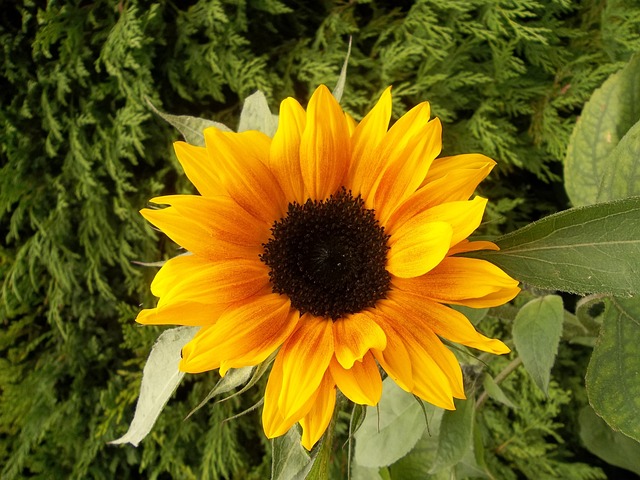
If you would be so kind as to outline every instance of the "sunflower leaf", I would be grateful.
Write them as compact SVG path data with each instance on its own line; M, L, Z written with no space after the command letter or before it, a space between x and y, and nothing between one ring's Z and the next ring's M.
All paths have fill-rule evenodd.
M628 437L611 429L604 420L597 415L590 406L586 406L581 410L579 415L580 437L587 449L608 463L634 472L640 476L640 444Z
M214 387L200 404L191 411L184 420L189 418L215 396L229 391L237 387L246 383L251 377L254 367L242 367L244 368L230 369L225 376L218 381Z
M637 260L640 256L640 197L632 197L621 200L570 209L544 218L498 239L495 243L500 247L500 251L475 252L467 255L487 260L495 264L520 281L542 289L566 291L583 294L596 293L629 296L640 293L640 264Z
M238 132L242 132L250 130L257 130L272 138L275 133L278 125L278 116L272 114L264 93L258 90L254 93L245 99L239 122Z
M614 74L606 80L600 89L596 90L585 106L572 134L565 159L564 166L565 188L573 204L577 206L592 204L598 197L598 192L603 174L609 169L615 167L616 157L611 155L619 141L640 118L640 55L636 55L621 71ZM602 193L601 199L616 198Z
M108 443L115 444L130 443L136 447L149 433L162 410L184 376L184 372L178 370L181 348L193 338L199 328L193 327L178 327L163 332L158 338L151 351L144 368L139 397L136 407L134 417L126 434L119 438Z
M388 466L404 456L411 450L421 437L426 428L422 410L411 394L407 393L395 384L391 379L387 378L383 383L383 392L379 405L379 415L377 415L374 407L367 407L367 414L359 430L355 433L356 443L354 462L365 467L379 467ZM431 410L431 416L437 409L433 405L426 405L427 410Z
M346 82L346 79L348 63L351 54L352 42L352 37L349 37L349 41L347 53L336 85L332 93L335 99L340 102L343 95Z
M272 467L271 480L291 480L295 478L309 466L311 459L309 455L301 445L301 436L296 426L294 426L284 435L276 438L272 440L272 447L273 451L272 458Z
M204 146L205 142L203 130L209 127L215 127L222 131L231 132L230 128L219 122L195 117L182 115L172 115L161 111L154 106L149 99L146 99L148 105L155 113L178 130L183 136L187 143L197 146Z
M628 197L628 196L640 194L640 168L637 160L640 158L640 121L631 127L609 155L607 156L603 170L601 182L598 193L598 200L599 202ZM640 84L640 77L637 82Z
M471 450L472 447L475 404L472 397L466 400L455 399L456 410L444 412L440 426L440 434L438 440L438 446L436 456L429 473L435 473L452 467L462 460L466 453Z
M627 299L610 298L605 300L605 310L603 316L603 325L589 364L586 377L587 392L591 406L612 428L640 441L640 418L637 413L640 409L640 358L636 349L640 343L640 300L636 298Z
M532 300L523 306L516 317L513 327L513 337L516 348L522 360L523 364L535 383L543 392L547 394L551 371L557 352L564 320L564 312L562 298L556 295L549 295Z

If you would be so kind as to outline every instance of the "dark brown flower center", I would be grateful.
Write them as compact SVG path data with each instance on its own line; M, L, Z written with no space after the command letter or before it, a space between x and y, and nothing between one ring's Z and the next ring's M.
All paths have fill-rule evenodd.
M376 219L373 210L365 208L364 202L360 196L355 198L344 189L324 201L307 200L302 206L296 202L289 204L287 215L273 224L271 239L264 245L264 253L259 257L270 269L269 273L273 292L287 295L291 300L293 307L302 312L335 320L348 314L355 313L372 306L386 294L390 287L390 276L385 268L389 237Z

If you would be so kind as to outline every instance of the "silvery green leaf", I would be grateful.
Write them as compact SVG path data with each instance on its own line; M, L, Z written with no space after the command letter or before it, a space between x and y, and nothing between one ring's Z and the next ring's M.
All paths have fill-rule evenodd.
M165 113L159 110L151 103L149 99L146 99L149 106L155 113L177 129L183 136L187 143L198 146L205 146L203 130L209 127L215 127L223 131L232 132L230 128L220 122L184 115L178 116Z
M427 427L421 407L412 395L399 387L388 377L383 383L383 392L378 407L367 407L366 416L360 428L355 434L356 444L354 459L355 463L367 467L381 467L390 465L408 453L418 441ZM426 408L432 417L437 409L431 405L426 404Z
M297 427L293 426L285 435L276 438L272 440L273 453L272 456L272 467L271 480L291 480L297 477L299 473L303 471L309 466L311 459L309 455L301 444L301 437Z
M256 130L261 132L272 138L277 130L278 122L278 116L272 114L265 96L261 91L257 91L245 99L242 111L241 110L238 132L242 132L250 130Z
M335 99L340 102L343 95L345 86L348 63L350 57L352 44L352 37L350 37L349 41L347 54L336 85L332 93Z
M183 346L190 341L198 330L198 327L178 327L163 332L158 338L151 351L144 368L139 397L137 403L133 420L126 434L120 438L108 443L115 444L130 443L136 447L149 433L161 412L183 377L185 373L178 370L178 365L180 361L180 353Z
M237 387L246 383L251 377L254 367L242 367L244 368L230 369L225 376L218 381L218 382L201 403L187 415L186 420L190 417L210 400L215 396L229 391Z

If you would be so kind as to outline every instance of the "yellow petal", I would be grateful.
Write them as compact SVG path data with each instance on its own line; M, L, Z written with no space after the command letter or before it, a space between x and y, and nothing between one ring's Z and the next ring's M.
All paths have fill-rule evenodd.
M338 387L343 394L352 401L359 404L376 405L380 399L382 392L382 382L378 367L372 354L368 352L361 361L355 362L350 369L345 369L334 356L330 364L330 371L333 378Z
M290 202L295 201L303 204L307 197L305 193L300 164L300 142L306 123L306 112L294 98L287 98L281 103L278 129L275 134L271 143L269 167L284 192L286 200Z
M429 104L425 102L413 108L399 119L388 131L375 149L366 153L366 157L361 160L362 170L359 174L361 183L360 191L368 208L375 208L374 202L376 191L382 180L384 172L392 165L405 159L424 139L425 128L428 122L430 113Z
M372 180L377 178L383 167L385 159L380 156L372 155L384 137L387 132L392 111L391 87L388 87L383 93L377 103L355 128L352 137L352 166L350 171L348 184L355 194L361 193L362 179L366 176L371 176Z
M339 319L333 322L333 332L335 348L335 355L337 359L344 368L348 369L352 367L355 361L362 361L363 356L371 349L385 350L386 344L386 338L382 330L366 313L362 312Z
M214 196L224 194L225 192L217 175L215 165L212 161L206 148L192 145L180 141L174 143L174 149L177 157L189 179L197 189L200 194L204 196Z
M257 258L252 260L246 259L237 259L213 262L196 255L184 255L168 260L156 275L151 285L151 292L160 298L158 307L171 303L186 301L207 304L227 306L232 303L249 298L269 284L268 268Z
M293 333L282 347L278 355L283 355L283 373L282 388L278 402L278 407L283 417L287 418L299 409L318 388L334 352L332 321L322 318L314 317L308 314L301 317L298 329Z
M183 348L183 356L180 366L181 370L191 373L196 373L221 367L224 361L224 367L220 370L221 375L225 375L227 369L255 365L263 361L285 341L298 323L298 314L296 310L290 310L290 300L276 294L260 294L238 306L229 309L222 314L214 325L200 330L189 344Z
M151 202L171 205L170 207L158 210L146 209L141 210L141 214L154 225L159 228L175 242L192 252L214 261L231 258L255 258L262 250L261 243L266 242L270 235L270 224L262 223L251 216L229 197L202 197L194 195L175 195L153 198Z
M172 325L201 326L210 325L214 323L222 312L222 308L216 305L212 305L190 302L175 302L163 307L141 310L136 318L136 322L145 325Z
M499 251L500 249L497 245L491 242L487 241L470 241L467 239L465 239L451 247L447 255L448 256L456 255L456 254L469 252L481 250L488 250Z
M495 163L491 158L481 154L463 154L449 157L440 157L433 162L425 180L425 184L447 176L450 172L462 169L470 169L475 170L484 168L485 165L490 164L492 168Z
M396 157L394 163L389 163L382 173L381 180L375 194L374 208L381 223L384 225L389 216L399 205L416 191L425 177L432 161L439 155L442 147L442 127L440 121L436 118L428 123L417 136L418 140L414 146Z
M389 298L399 305L410 305L414 321L421 321L438 335L448 340L481 350L496 354L505 354L511 350L499 340L488 338L476 331L474 327L462 313L422 296L396 289L389 292Z
M318 390L317 396L310 410L300 421L303 431L301 443L307 450L311 450L316 443L325 432L331 420L335 405L336 399L336 395L335 384L333 383L331 375L326 374L323 379Z
M439 205L407 218L403 223L388 223L385 225L389 232L393 237L396 231L405 231L408 229L415 228L425 223L432 222L444 222L448 224L452 227L453 231L448 248L458 243L469 236L481 223L487 201L488 200L480 197L476 197L472 200L468 201L451 202Z
M520 290L517 286L518 282L510 277L498 267L484 260L459 257L447 257L436 267L424 276L408 279L402 279L398 278L393 280L394 287L404 291L429 298L440 303L465 305L476 308L484 308L497 306L506 303L515 297Z
M239 133L231 132L223 132L213 127L203 130L208 151L221 171L227 193L243 208L254 217L270 225L276 220L282 217L286 211L287 203L278 182L269 169L268 164L271 141L267 136L257 131L247 131Z
M283 356L279 353L276 357L270 373L264 396L264 406L262 416L262 422L264 431L267 438L273 438L284 434L311 409L319 392L318 388L298 410L291 413L285 418L278 407L278 400L282 391L283 371Z
M449 223L436 221L432 223L425 223L416 225L407 223L393 234L389 242L390 248L386 269L393 275L404 278L416 277L425 274L433 268L445 257L450 245L450 241L453 231Z
M411 358L403 340L394 327L397 323L397 319L388 319L386 313L376 307L375 314L376 322L380 325L384 332L387 339L387 346L384 351L373 349L372 353L386 372L400 387L409 392L414 389L413 368ZM382 304L385 301L381 301L378 305Z
M300 159L301 171L306 191L312 200L322 200L335 193L343 184L349 168L350 158L350 142L347 122L341 108L326 86L320 85L313 94L308 105L306 127L302 136L300 148Z
M434 359L431 352L424 346L422 341L403 324L404 320L402 313L388 300L381 300L376 308L378 315L376 319L385 332L389 341L394 337L394 343L402 344L410 359L412 370L411 383L407 382L406 371L398 371L393 364L388 363L387 352L390 348L389 345L382 355L377 351L373 352L381 365L400 387L417 395L427 401L442 408L454 409L452 383L457 382L456 378L450 379Z

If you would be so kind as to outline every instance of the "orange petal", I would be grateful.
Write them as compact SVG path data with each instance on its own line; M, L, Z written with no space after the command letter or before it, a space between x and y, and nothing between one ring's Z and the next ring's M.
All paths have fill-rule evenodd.
M386 269L393 275L404 278L408 278L423 275L436 266L445 256L451 243L452 227L446 222L437 221L432 223L412 224L408 222L391 236L389 243L390 247Z
M202 329L187 346L183 347L183 356L180 366L181 370L191 373L197 373L208 370L219 368L222 376L228 369L256 365L263 361L281 345L289 336L298 322L298 312L290 309L290 301L279 295L270 293L257 295L240 306L230 308L222 314L214 325Z
M196 255L182 255L168 260L157 274L151 285L151 292L160 298L158 306L184 301L216 305L227 305L250 297L269 284L268 268L257 258L252 260L246 259L237 259L213 262Z
M340 364L347 369L351 368L355 361L362 361L363 356L372 348L383 350L386 346L386 338L382 330L366 313L362 312L339 319L333 322L333 331L335 355Z
M468 200L474 192L478 185L490 172L495 164L493 161L489 161L476 169L459 169L450 171L442 177L433 180L426 183L419 191L425 190L425 195L428 195L431 203L429 207L448 202Z
M222 310L219 306L190 302L175 302L159 308L145 309L139 312L135 322L145 325L172 325L201 326L210 325L214 323L222 312Z
M375 194L374 208L381 223L384 225L389 216L399 205L416 191L425 177L432 161L439 155L442 147L442 126L438 118L428 122L417 136L418 140L414 146L397 155L395 161L389 164L382 174L380 183Z
M294 201L303 204L307 197L305 193L300 164L300 142L306 123L306 112L294 98L287 98L281 103L278 129L275 134L271 143L269 167L284 192L286 200L290 202Z
M264 406L262 416L262 422L264 431L267 438L273 438L284 434L311 409L319 392L318 388L298 410L291 413L285 418L278 406L278 401L282 390L283 374L283 356L279 353L276 357L270 373L264 396Z
M186 175L202 196L213 196L220 195L225 193L217 174L215 165L212 161L206 148L192 145L180 141L173 144L176 155L184 170Z
M301 317L298 329L293 333L282 347L278 355L283 355L283 373L282 388L278 402L278 407L283 417L287 418L299 409L318 388L334 352L332 321L307 314Z
M414 320L422 322L438 335L451 341L481 350L496 354L505 354L511 350L499 340L489 338L477 332L474 327L462 313L420 295L395 289L389 293L389 298L399 305L410 305Z
M317 397L308 413L299 420L303 430L301 443L307 450L311 450L315 444L325 432L331 420L335 405L336 399L336 394L335 385L332 379L331 375L326 374L323 379L318 389Z
M440 303L457 304L477 308L484 308L497 306L506 303L515 297L520 290L517 286L518 282L510 277L498 267L484 260L459 257L447 257L436 267L425 275L410 279L402 279L398 278L393 280L394 286L401 290L426 297Z
M254 217L270 225L276 220L282 217L286 210L287 203L278 182L267 166L269 158L271 139L260 132L251 130L239 133L231 132L223 132L213 127L203 130L208 151L221 171L227 193L243 208Z
M322 200L335 193L343 184L349 168L350 158L350 143L347 123L341 108L326 86L320 85L312 95L307 110L307 118L306 127L302 136L300 150L300 164L306 190L312 200Z
M352 401L359 404L376 405L380 399L382 392L382 382L378 367L372 354L369 352L364 356L362 361L355 362L350 369L345 369L334 356L330 364L330 371L336 384L343 394Z
M172 205L167 208L155 210L151 209L144 209L140 212L147 220L160 229L175 242L192 252L214 261L232 258L247 258L254 259L262 250L261 243L266 242L270 234L270 224L261 223L247 213L229 197L221 196L208 198L194 195L175 195L153 198L151 202Z
M387 338L387 346L384 351L374 349L371 351L382 367L395 382L402 388L407 391L411 392L414 387L412 360L403 340L394 327L398 320L392 319L388 319L385 313L376 307L375 314L376 322L381 326Z
M393 336L395 343L402 344L410 359L412 370L411 384L407 383L406 372L397 371L393 365L386 362L386 355L389 345L382 355L374 350L374 354L382 366L396 382L400 387L417 395L427 401L442 408L454 409L453 397L454 391L451 385L457 383L457 378L449 378L432 356L439 354L425 347L426 342L419 339L404 324L403 312L399 312L392 303L387 300L381 300L376 309L380 317L376 319L385 332L389 342Z
M356 127L352 136L352 164L348 183L355 195L361 192L363 178L371 177L370 183L379 175L384 165L385 158L373 154L387 132L392 110L391 87L387 87L374 107L362 120Z

